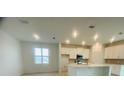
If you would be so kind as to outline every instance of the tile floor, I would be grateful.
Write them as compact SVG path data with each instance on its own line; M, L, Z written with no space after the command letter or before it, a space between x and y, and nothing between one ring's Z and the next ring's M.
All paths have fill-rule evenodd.
M56 72L53 72L49 73L37 73L27 74L21 75L24 76L67 76L67 72L60 72L62 73ZM111 74L111 76L116 76L118 75Z
M61 72L63 73L56 72L53 72L49 73L39 73L27 74L21 75L24 76L67 76L67 72Z

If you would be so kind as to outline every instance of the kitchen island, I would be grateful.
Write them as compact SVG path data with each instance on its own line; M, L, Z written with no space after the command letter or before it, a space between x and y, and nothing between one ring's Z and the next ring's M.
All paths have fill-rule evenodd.
M111 76L111 67L112 69L111 65L105 64L77 64L73 63L75 64L69 64L68 67L68 75L71 76Z

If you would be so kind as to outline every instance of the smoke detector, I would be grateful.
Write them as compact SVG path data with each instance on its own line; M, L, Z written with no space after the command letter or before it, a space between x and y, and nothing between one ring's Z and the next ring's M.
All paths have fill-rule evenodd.
M56 39L54 35L52 38L54 41Z
M122 35L123 33L124 32L119 32L118 35Z

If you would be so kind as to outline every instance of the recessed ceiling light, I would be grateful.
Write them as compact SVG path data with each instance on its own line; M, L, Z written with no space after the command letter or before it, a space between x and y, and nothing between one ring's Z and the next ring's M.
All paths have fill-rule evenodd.
M86 42L84 41L82 41L82 45L84 46Z
M75 30L73 33L73 37L76 38L78 36L78 32Z
M67 40L65 41L67 45L68 44L70 43L70 40Z
M110 39L110 43L113 43L115 40L115 36L114 36Z
M33 34L33 37L37 40L41 39L40 38L37 34Z
M98 34L95 34L94 37L95 42L98 38L99 37Z

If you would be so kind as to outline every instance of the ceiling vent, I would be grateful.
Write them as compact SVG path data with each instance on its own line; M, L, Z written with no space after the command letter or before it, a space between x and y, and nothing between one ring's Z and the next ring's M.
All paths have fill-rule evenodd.
M20 19L20 22L24 24L29 24L29 21Z
M92 29L96 27L94 25L90 25L90 26L88 27Z
M118 35L122 35L123 33L124 32L119 32Z

